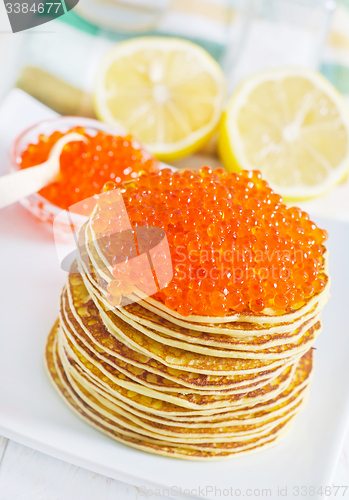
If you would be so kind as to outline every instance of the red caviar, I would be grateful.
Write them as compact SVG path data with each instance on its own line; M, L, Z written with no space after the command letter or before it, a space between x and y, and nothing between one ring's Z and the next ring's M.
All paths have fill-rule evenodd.
M88 137L88 143L78 142L69 143L64 147L60 160L60 173L58 179L39 191L41 195L52 203L63 209L101 192L106 181L113 180L116 184L137 178L140 173L155 170L157 166L157 160L142 149L138 142L130 135L124 136L113 136L100 131L94 136L89 135L82 127L77 127L72 130ZM30 144L27 149L21 156L19 166L23 169L37 165L46 161L53 146L64 134L56 130L51 136L40 135L36 144Z
M143 225L152 225L164 228L169 242L174 273L172 281L163 289L152 296L185 317L191 314L214 316L223 316L237 312L252 312L259 315L269 309L276 313L299 308L313 295L323 290L327 280L324 270L324 243L327 238L327 232L319 228L310 220L308 214L295 207L287 208L280 196L274 193L258 171L245 171L229 174L223 169L212 170L206 166L197 171L172 171L167 169L142 175L137 182L124 186L123 197L132 226ZM106 191L118 187L111 182L104 187ZM103 217L102 212L96 214L96 218Z

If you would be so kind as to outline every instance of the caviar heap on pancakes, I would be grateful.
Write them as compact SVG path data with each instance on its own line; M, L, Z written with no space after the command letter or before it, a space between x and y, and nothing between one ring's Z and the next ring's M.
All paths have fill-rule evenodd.
M173 278L167 286L155 294L154 298L182 315L224 316L236 313L271 314L280 314L298 309L310 298L324 289L326 282L324 271L324 243L327 238L327 233L310 220L308 214L295 207L287 208L280 197L271 189L258 171L243 171L238 174L204 166L198 171L172 171L167 169L142 175L137 182L124 184L123 197L132 227L143 226L157 226L165 229L170 248L173 268ZM130 287L128 274L132 268L132 262L122 278L118 272L116 283L110 282L111 303L114 287L117 301L121 286L130 289L138 285L134 280ZM104 212L97 213L92 223L97 229ZM116 184L108 182L104 189L108 190L118 188ZM104 229L112 220L102 220Z
M90 135L81 127L76 127L68 132L75 131L87 137L89 143L77 142L68 143L64 148L60 160L60 173L58 179L42 189L39 193L52 203L63 209L101 192L106 182L112 179L116 184L137 178L140 173L157 170L157 161L141 147L139 143L131 136L113 136L100 131L95 135ZM46 161L53 146L64 134L56 130L51 136L40 135L36 144L30 144L18 160L22 169L38 165Z

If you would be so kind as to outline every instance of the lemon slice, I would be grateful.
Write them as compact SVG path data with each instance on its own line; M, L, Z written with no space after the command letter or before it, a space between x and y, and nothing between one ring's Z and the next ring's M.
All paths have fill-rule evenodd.
M346 102L330 82L317 72L302 68L282 68L262 72L254 75L243 82L230 99L222 121L219 140L219 153L224 164L229 171L244 169L258 169L275 190L289 200L299 200L311 198L321 195L343 179L349 169L349 115Z
M197 45L181 39L156 37L140 37L119 44L107 53L99 66L94 97L96 114L102 121L127 130L138 138L154 155L163 160L174 160L198 150L208 139L217 126L220 119L226 94L226 85L225 78L220 67L208 53Z

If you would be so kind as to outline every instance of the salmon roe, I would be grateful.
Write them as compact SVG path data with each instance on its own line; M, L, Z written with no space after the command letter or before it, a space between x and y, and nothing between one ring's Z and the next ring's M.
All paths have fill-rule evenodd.
M82 127L76 127L68 132L77 132L89 138L87 144L81 141L68 143L64 148L60 158L60 172L57 180L39 191L39 194L60 208L66 209L72 205L101 192L106 181L113 180L116 184L137 178L140 173L157 170L157 160L141 148L139 143L130 135L124 136L113 136L100 131L94 136L89 135ZM36 144L30 144L18 160L21 169L38 165L46 161L53 146L64 134L56 130L51 136L40 135Z
M327 232L319 228L309 219L309 215L296 207L287 208L280 197L271 189L258 171L243 171L238 174L204 166L198 171L172 171L167 169L142 175L137 182L124 186L123 197L133 230L136 226L157 226L165 229L170 248L173 270L172 282L152 296L185 317L189 315L224 316L238 312L260 314L271 313L278 314L300 308L309 298L323 290L327 281L324 271L324 243L327 238ZM104 190L117 188L116 184L108 182ZM120 282L110 286L120 289ZM102 216L97 214L95 223Z

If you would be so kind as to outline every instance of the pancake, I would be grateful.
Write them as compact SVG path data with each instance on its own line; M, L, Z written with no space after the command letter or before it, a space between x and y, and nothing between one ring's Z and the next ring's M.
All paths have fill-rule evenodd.
M132 431L148 437L165 440L170 443L191 444L199 444L228 443L232 441L238 441L243 442L253 437L269 435L270 431L295 415L299 412L302 406L302 401L290 408L281 415L274 416L264 422L245 425L236 425L205 428L198 428L194 429L190 426L179 427L173 428L173 427L137 417L130 413L111 403L102 397L96 398L94 393L86 389L73 379L68 376L69 381L74 390L79 396L84 401L91 407L96 410L101 412L104 416L116 424L123 426Z
M106 308L126 314L136 304L153 313L159 318L158 323L167 319L173 325L178 325L196 331L217 333L245 337L247 332L252 335L271 335L275 333L279 336L285 334L287 340L291 332L299 328L308 319L317 315L323 308L329 297L330 280L326 274L326 285L322 292L316 294L302 307L296 311L281 315L272 316L268 315L240 314L223 317L204 317L193 320L193 316L184 318L173 310L165 307L158 301L150 297L143 301L131 293L131 305L128 300L122 307L112 307L106 300L107 293L106 288L112 277L110 271L111 267L107 261L102 261L94 246L95 240L87 223L79 234L79 250L77 262L79 270L91 295L96 295ZM324 261L323 270L327 273L328 263L328 251L324 248ZM102 278L101 273L106 278Z
M63 345L70 358L80 365L83 369L93 373L99 377L103 375L109 378L119 391L123 389L123 393L132 393L132 398L144 399L148 398L170 403L186 408L193 409L207 409L220 408L245 405L247 402L252 405L260 401L269 399L281 392L287 386L291 379L296 368L296 363L285 368L284 371L261 388L247 392L235 394L223 394L215 395L192 393L177 393L164 390L160 392L143 385L136 383L131 379L127 377L114 367L106 363L99 360L95 354L77 342L77 347L61 334L59 337Z
M89 348L99 356L104 352L104 360L109 359L106 355L110 354L123 362L118 365L120 370L125 366L137 368L175 382L179 385L186 387L182 390L187 392L187 387L203 389L222 390L237 388L262 381L266 381L282 371L284 364L280 367L263 371L256 374L221 376L190 373L168 367L155 359L151 359L136 351L129 348L110 334L101 320L97 309L94 303L86 293L86 290L82 283L81 277L77 274L71 274L68 281L67 288L62 295L61 318L61 326L67 331L73 332ZM154 377L146 377L151 381L155 382Z
M115 308L114 313L122 319L147 334L148 331L152 331L187 342L220 349L261 351L265 349L298 341L308 329L312 327L320 319L320 314L314 314L304 320L295 330L275 333L266 334L267 331L243 329L243 325L247 326L246 323L239 324L240 330L238 331L231 328L228 335L223 331L215 329L215 331L194 330L189 328L172 323L144 308L138 303L133 303L120 308Z
M149 396L141 396L134 391L130 392L117 385L109 378L100 373L97 367L89 366L87 371L84 365L74 360L72 356L67 356L67 361L70 365L69 370L74 372L87 383L98 389L99 388L106 397L113 401L117 398L118 404L126 403L129 407L136 408L144 412L167 417L172 419L183 420L181 416L190 414L191 420L196 420L201 421L209 418L209 420L215 419L226 418L231 415L231 411L227 411L223 409L215 409L214 413L224 413L218 417L213 417L213 410L202 410L190 411L183 408L176 407L165 401L150 398ZM283 392L277 398L271 399L263 403L259 403L254 405L252 410L249 408L238 409L234 407L234 416L238 416L243 418L253 411L257 411L259 416L263 414L271 408L275 410L290 399L294 398L297 392L303 390L306 386L310 378L312 367L312 351L310 351L300 359L297 369L291 382ZM201 415L210 415L207 417Z
M319 303L322 304L328 297L330 281L326 274L326 284L323 291L306 300L306 302L301 308L294 311L290 309L284 313L281 313L277 310L271 310L265 313L258 315L251 313L230 314L229 316L219 317L213 317L193 315L186 318L186 321L193 323L227 323L239 321L244 321L256 324L267 324L271 325L283 322L292 322L311 310ZM101 285L101 291L106 294L106 287L113 278L111 271L111 265L106 254L104 249L100 245L100 241L94 232L89 221L81 232L83 239L81 243L82 248L86 248L88 256L91 260L93 269L98 271L97 279ZM183 321L183 317L178 312L167 307L159 301L147 296L139 290L130 295L132 301L139 301L142 306L155 312L166 319ZM323 267L321 271L326 273L328 269L328 254L326 249L323 245Z
M72 322L66 319L66 315L62 314L60 317L62 329L67 338L78 348L82 344L89 350L94 353L99 360L117 368L121 373L127 376L131 379L153 389L187 393L189 391L194 393L205 394L241 393L249 390L256 389L265 385L274 376L281 373L284 367L279 368L267 377L252 382L248 380L237 382L226 377L212 376L201 376L195 373L195 378L190 376L188 372L180 372L181 381L188 379L188 383L184 386L177 383L178 377L172 370L157 362L148 364L135 361L143 356L134 351L130 352L128 358L122 357L119 350L116 352L105 349L105 353L101 353L102 348L97 346L83 331L78 332L72 329ZM109 342L115 345L119 341ZM173 376L168 376L170 369ZM155 371L154 364L159 368Z
M202 444L198 445L190 444L180 445L173 445L161 440L151 439L130 431L115 424L95 410L81 400L70 384L61 367L55 343L55 337L57 330L57 323L49 336L46 351L46 362L51 379L65 401L84 419L94 426L118 441L141 450L150 452L169 457L197 460L211 460L227 458L237 453L249 453L272 446L289 431L292 417L271 430L267 436L251 438L244 442L238 441L227 443Z
M241 337L245 339L250 336L259 337L267 336L267 340L276 339L282 339L287 343L291 336L298 334L297 330L307 321L312 318L318 316L329 297L329 285L319 296L314 306L291 322L291 328L289 322L282 322L274 324L262 323L255 323L247 321L238 321L223 323L191 323L185 318L180 318L170 317L168 321L165 316L160 313L156 307L149 305L145 309L137 299L131 304L127 303L120 307L111 307L115 314L128 316L132 321L139 318L138 322L151 327L156 324L155 329L162 332L169 334L177 325L189 331L191 335L198 335L196 332L204 333L205 332L214 334L213 338L217 339L217 334L223 336L225 342L229 341L228 336ZM106 281L101 288L95 272L91 262L86 252L84 243L82 243L77 261L77 268L84 280L86 288L90 291L91 295L96 295L107 309L111 308L106 299Z
M191 428L198 428L202 429L214 427L222 427L230 425L243 425L246 421L250 423L258 423L266 420L266 415L272 412L275 417L286 411L294 407L307 398L310 376L305 380L301 387L295 387L291 390L288 389L294 384L293 380L287 389L275 399L276 403L263 406L264 410L255 407L221 413L213 414L206 416L197 416L189 413L186 417L156 415L147 411L143 411L133 406L129 405L111 394L81 371L76 370L76 366L71 366L69 369L70 376L98 399L102 398L106 407L110 403L115 407L121 408L141 418L169 426L176 427L184 425Z
M306 402L312 366L312 344L321 329L320 315L308 316L295 332L289 327L289 334L253 335L247 330L244 337L217 333L192 331L175 324L170 331L170 323L155 315L138 303L121 307L116 314L100 300L98 290L84 274L71 271L61 297L60 318L52 341L55 345L55 369L47 363L54 381L71 406L95 426L122 442L168 456L205 460L222 458L270 446L282 437ZM195 343L198 337L209 342ZM158 328L162 324L167 333ZM272 355L272 359L266 359L266 354Z
M197 354L202 354L211 357L229 358L278 360L284 358L289 359L291 356L304 354L313 344L321 330L321 324L318 318L315 319L311 327L307 330L292 343L278 345L265 349L253 350L253 339L249 345L249 349L245 350L242 341L239 345L235 344L233 348L218 349L210 346L205 346L192 342L188 343L181 340L175 340L174 338L129 321L120 323L119 316L103 309L101 303L97 300L97 304L104 322L107 326L109 331L116 336L122 335L124 341L134 345L138 344L141 349L145 343L139 341L139 331L145 335L141 338L151 343L150 339L158 343L184 351L193 352ZM127 324L128 328L123 327L123 324Z
M78 337L97 353L102 349L107 353L111 354L128 363L132 362L132 365L151 371L173 380L175 376L180 376L179 383L189 387L200 386L203 388L209 388L210 382L217 388L223 383L223 379L214 375L209 377L199 373L196 377L199 381L197 383L193 373L189 374L183 371L172 369L154 359L147 357L135 350L129 348L114 336L110 334L101 320L99 312L94 303L86 293L86 290L82 283L81 278L78 274L71 274L68 281L67 287L67 291L62 294L61 318L62 322L62 327L71 328L78 336ZM246 380L253 382L256 380L254 375L235 375L231 378L225 377L226 389L233 384L237 386L246 385ZM272 376L276 369L273 370L269 369L258 373L263 377L267 377ZM257 380L261 380L259 376ZM205 383L205 387L201 385Z
M324 232L316 233L311 221L305 220L313 239L301 236L298 244L293 235L290 241L272 236L271 244L309 248L307 264L301 266L298 260L288 262L292 279L285 288L282 276L271 287L265 278L258 279L257 291L250 278L237 291L234 283L225 284L221 277L213 285L217 288L204 288L200 299L186 292L195 284L190 277L183 281L176 275L173 285L150 296L144 294L142 278L136 277L132 292L126 296L119 295L123 285L118 266L126 256L114 248L127 248L121 230L119 243L107 235L117 226L108 202L108 219L93 214L78 234L78 253L61 295L59 318L48 338L46 361L51 380L66 403L86 421L119 442L151 453L190 460L217 460L265 449L274 445L285 436L304 407L308 398L313 368L313 345L321 330L321 313L329 297L328 252L320 241ZM251 234L250 244L259 247L269 230L261 218L259 227L247 227L240 234ZM168 243L177 247L177 239L187 238L186 221L183 226L169 223L171 238ZM210 233L215 234L215 225L210 223L210 231L204 223L202 244L213 248ZM245 242L245 236L229 232L223 236ZM107 222L109 228L98 237L93 228L104 227ZM244 312L236 312L235 299L242 301ZM141 257L144 249L137 240L134 250ZM208 311L207 316L189 314L191 310ZM303 227L297 221L294 225L294 234ZM98 200L95 211L107 206ZM228 312L225 316L210 316L217 312ZM277 224L267 226L278 234ZM219 235L217 245L223 251L222 240ZM178 288L183 301L173 295ZM218 268L217 261L211 260L209 266ZM257 292L261 298L261 305L254 300ZM294 217L306 217L295 210ZM320 278L312 288L317 272ZM286 302L280 295L285 290ZM286 265L277 257L278 265Z
M124 339L127 332L129 335L127 344L136 345L139 338L139 331L130 324L125 322L115 315L109 310L105 310L94 295L94 304L98 304L99 313L108 329L116 339L120 334ZM311 332L307 331L302 338L299 337L293 353L291 347L283 345L278 349L279 353L275 353L271 352L269 359L279 359L285 357L292 357L295 355L304 353L314 341L320 328L320 322L317 322L316 328L313 328ZM81 293L89 300L87 293L82 287L84 287L78 275L72 275L68 282L68 297L70 308L74 307L73 303L79 299L73 297L75 288L83 291ZM261 352L254 353L249 351L245 353L236 349L232 351L219 351L218 355L221 357L227 357L257 359L263 358L267 359L267 353ZM173 346L173 341L165 337L165 341L154 331L150 338L142 337L149 342L148 349L155 349L160 343L169 347ZM201 346L181 344L187 350L199 353L202 348ZM207 350L203 354L208 354L212 351L214 356L217 356L217 351ZM88 307L81 302L79 308L83 311ZM284 355L289 351L291 351L289 356ZM141 346L137 349L141 352ZM71 282L76 282L76 286ZM277 348L270 348L275 350Z

